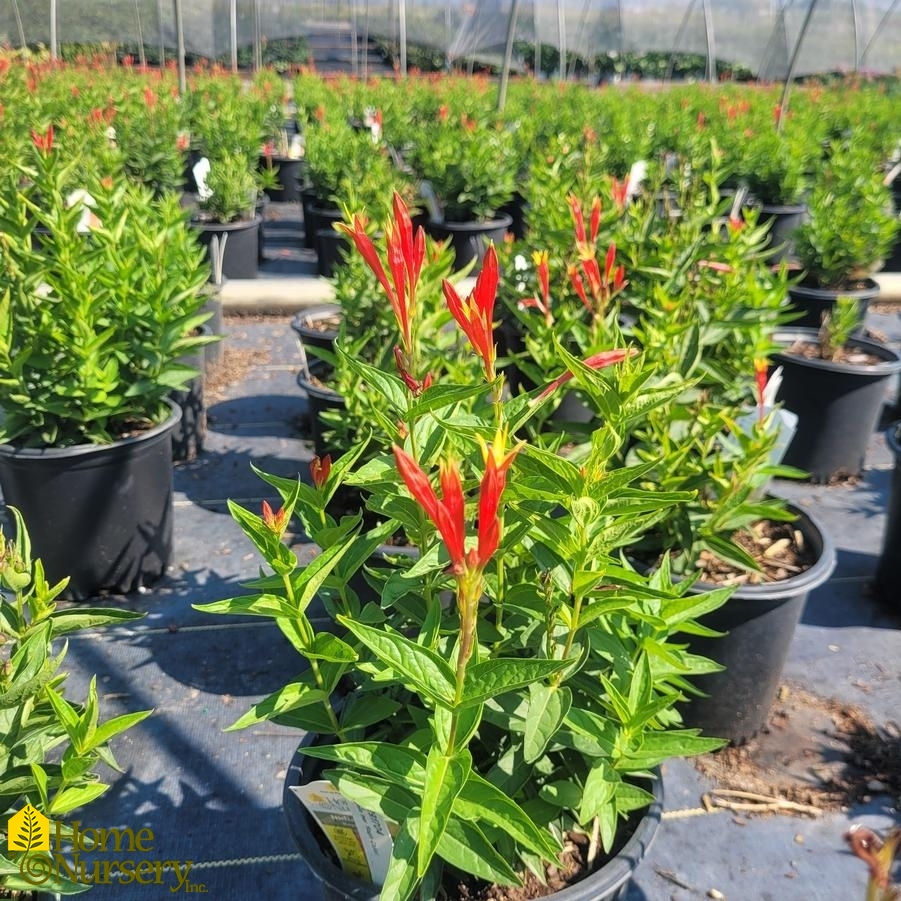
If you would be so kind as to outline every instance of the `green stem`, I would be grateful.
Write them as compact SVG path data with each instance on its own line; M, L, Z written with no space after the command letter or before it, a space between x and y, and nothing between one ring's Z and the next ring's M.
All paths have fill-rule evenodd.
M574 598L572 611L571 626L566 639L561 659L567 660L572 650L576 634L578 630L581 607L583 602L583 596L578 596ZM558 686L562 683L563 677L563 671L556 673L553 677L553 684Z
M329 696L317 659L307 656L308 661L317 686L324 694L322 703L333 731L342 742L346 739L340 727L337 717L331 705ZM308 646L312 645L315 633L306 616L302 612L298 612L296 623L301 632L304 645ZM291 604L296 604L296 598L293 585L288 573L282 575L286 595Z

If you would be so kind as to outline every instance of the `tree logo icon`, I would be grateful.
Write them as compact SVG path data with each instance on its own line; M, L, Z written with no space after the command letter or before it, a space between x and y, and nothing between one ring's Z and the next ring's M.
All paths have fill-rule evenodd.
M52 859L48 853L50 849L50 831L48 818L29 804L16 814L9 818L7 829L9 853L23 852L19 867L20 876L32 885L41 885L51 877L53 869Z
M10 852L43 851L50 851L50 831L48 818L29 804L20 811L8 819L8 843Z

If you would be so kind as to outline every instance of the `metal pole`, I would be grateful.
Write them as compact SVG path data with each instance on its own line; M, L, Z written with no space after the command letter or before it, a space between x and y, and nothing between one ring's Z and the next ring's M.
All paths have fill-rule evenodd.
M873 43L882 31L883 28L888 21L900 0L892 0L891 4L885 12L876 28L868 40L861 55L860 63L863 65L865 61Z
M178 71L179 89L181 94L186 93L187 88L186 83L185 50L183 19L182 0L173 0L176 26Z
M673 48L664 78L665 81L670 81L672 77L676 54L689 21L690 15L694 7L695 0L690 0L685 13L676 34L673 44Z
M709 0L702 0L705 26L705 31L708 54L707 71L708 81L714 84L717 80L716 67L716 49L715 34L712 11Z
M498 112L503 112L505 105L514 40L520 0L513 0L511 10L509 15L504 57L498 96Z
M160 68L164 67L165 61L165 45L163 29L163 0L157 0L158 27L159 45L159 64Z
M400 74L402 78L407 76L407 44L406 21L406 0L399 0L398 11L398 19L400 50Z
M17 0L13 0L13 6L19 37L20 47L24 48L26 43L25 38L24 30L18 6Z
M533 25L535 33L534 58L534 68L535 76L540 80L542 72L541 67L541 61L542 45L540 33L539 18L538 14L539 6L538 0L533 0Z
M558 48L560 58L559 73L560 80L565 80L566 76L566 44L565 21L565 13L563 5L563 0L557 0Z
M359 64L358 59L359 43L357 19L357 0L351 0L351 35L352 45L351 49L352 57L352 72L355 77L359 77Z
M58 56L57 18L57 0L51 0L50 5L50 33L51 55L51 59L56 60Z
M230 31L231 53L231 64L232 72L236 74L238 70L237 26L237 0L230 0Z
M144 42L142 25L138 0L134 0L134 6L135 10L136 22L138 33L139 61L142 68L146 67L146 58L144 48Z
M790 88L794 75L802 44L817 4L818 0L811 0L791 56L780 102L780 116L777 125L777 132L781 132L787 110Z
M254 70L259 71L262 67L262 38L261 17L259 0L253 0L254 49Z
M852 15L852 22L854 54L854 62L853 67L855 72L858 72L860 67L859 32L859 22L858 7L855 0L850 0L851 11Z

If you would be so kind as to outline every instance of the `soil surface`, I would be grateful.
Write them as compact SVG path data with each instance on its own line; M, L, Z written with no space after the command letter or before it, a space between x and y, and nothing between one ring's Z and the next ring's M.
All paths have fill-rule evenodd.
M889 794L896 804L901 795L901 725L893 721L878 727L861 708L811 694L798 685L786 684L781 688L764 731L746 744L697 758L697 769L717 783L717 790L704 798L705 805L731 808L741 815L748 813L784 813L813 816L869 801L875 795Z
M749 530L735 533L731 539L755 559L760 569L759 573L739 570L704 550L699 556L698 568L702 571L702 581L722 585L757 584L781 581L808 570L816 561L815 551L805 544L804 536L793 523L758 521Z
M830 362L861 366L876 365L885 361L881 358L868 353L862 349L852 344L848 344L838 349ZM809 359L827 359L822 356L820 344L803 341L796 341L784 350L784 353Z

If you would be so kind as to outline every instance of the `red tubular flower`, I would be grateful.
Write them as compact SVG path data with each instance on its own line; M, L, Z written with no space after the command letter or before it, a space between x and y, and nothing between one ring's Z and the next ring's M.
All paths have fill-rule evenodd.
M498 516L498 510L500 499L505 487L507 471L524 443L521 443L505 454L506 440L506 433L500 430L490 448L481 441L486 468L481 482L478 509L478 539L477 548L472 563L479 568L484 568L496 552L500 542L500 520Z
M42 134L33 129L31 131L31 137L34 145L40 153L46 156L53 150L54 132L53 126L51 123L44 134Z
M633 348L626 348L601 352L591 356L582 361L585 365L594 370L598 370L620 362L636 354L637 350ZM549 383L536 399L536 401L542 400L555 391L559 387L573 378L573 373L568 370Z
M460 298L452 284L448 280L443 280L443 292L450 311L461 328L467 336L478 356L482 358L488 380L493 381L495 377L494 367L496 355L493 333L493 316L498 280L498 264L495 250L492 244L486 252L482 268L477 278L474 289L465 301Z
M456 463L442 461L440 477L443 498L438 498L426 475L415 460L401 448L395 445L393 449L398 471L410 492L436 526L447 548L454 570L461 572L465 564L465 536L464 503L460 473Z
M591 312L593 312L592 307L587 297L583 281L581 275L575 266L571 266L567 269L572 284L583 305Z
M768 373L769 365L767 360L762 358L756 358L754 361L756 388L757 388L757 398L759 417L762 421L764 414L764 394L768 381Z
M612 178L611 193L613 201L619 212L624 211L628 195L628 179L624 179L620 182L617 178Z
M386 238L388 269L391 275L390 281L377 251L365 230L367 219L358 213L353 216L351 225L340 224L338 228L352 238L357 249L377 278L392 306L402 338L404 350L409 354L412 349L412 325L415 308L416 291L425 256L425 237L422 229L418 228L415 232L405 204L400 195L395 192L393 203L394 221L388 226Z
M314 486L318 489L321 489L327 481L330 474L332 460L330 455L326 455L321 459L316 455L310 463L310 471Z
M146 85L143 90L143 98L146 106L151 109L155 107L157 102L157 96L153 89Z
M288 520L288 513L283 507L276 513L274 513L270 504L265 499L262 503L262 521L267 528L280 537L284 534Z
M595 243L599 230L601 219L602 207L600 197L595 196L592 205L590 223L590 234L591 242Z
M576 240L578 244L586 244L586 236L584 218L580 202L574 194L569 194L567 200L570 207L575 229Z

